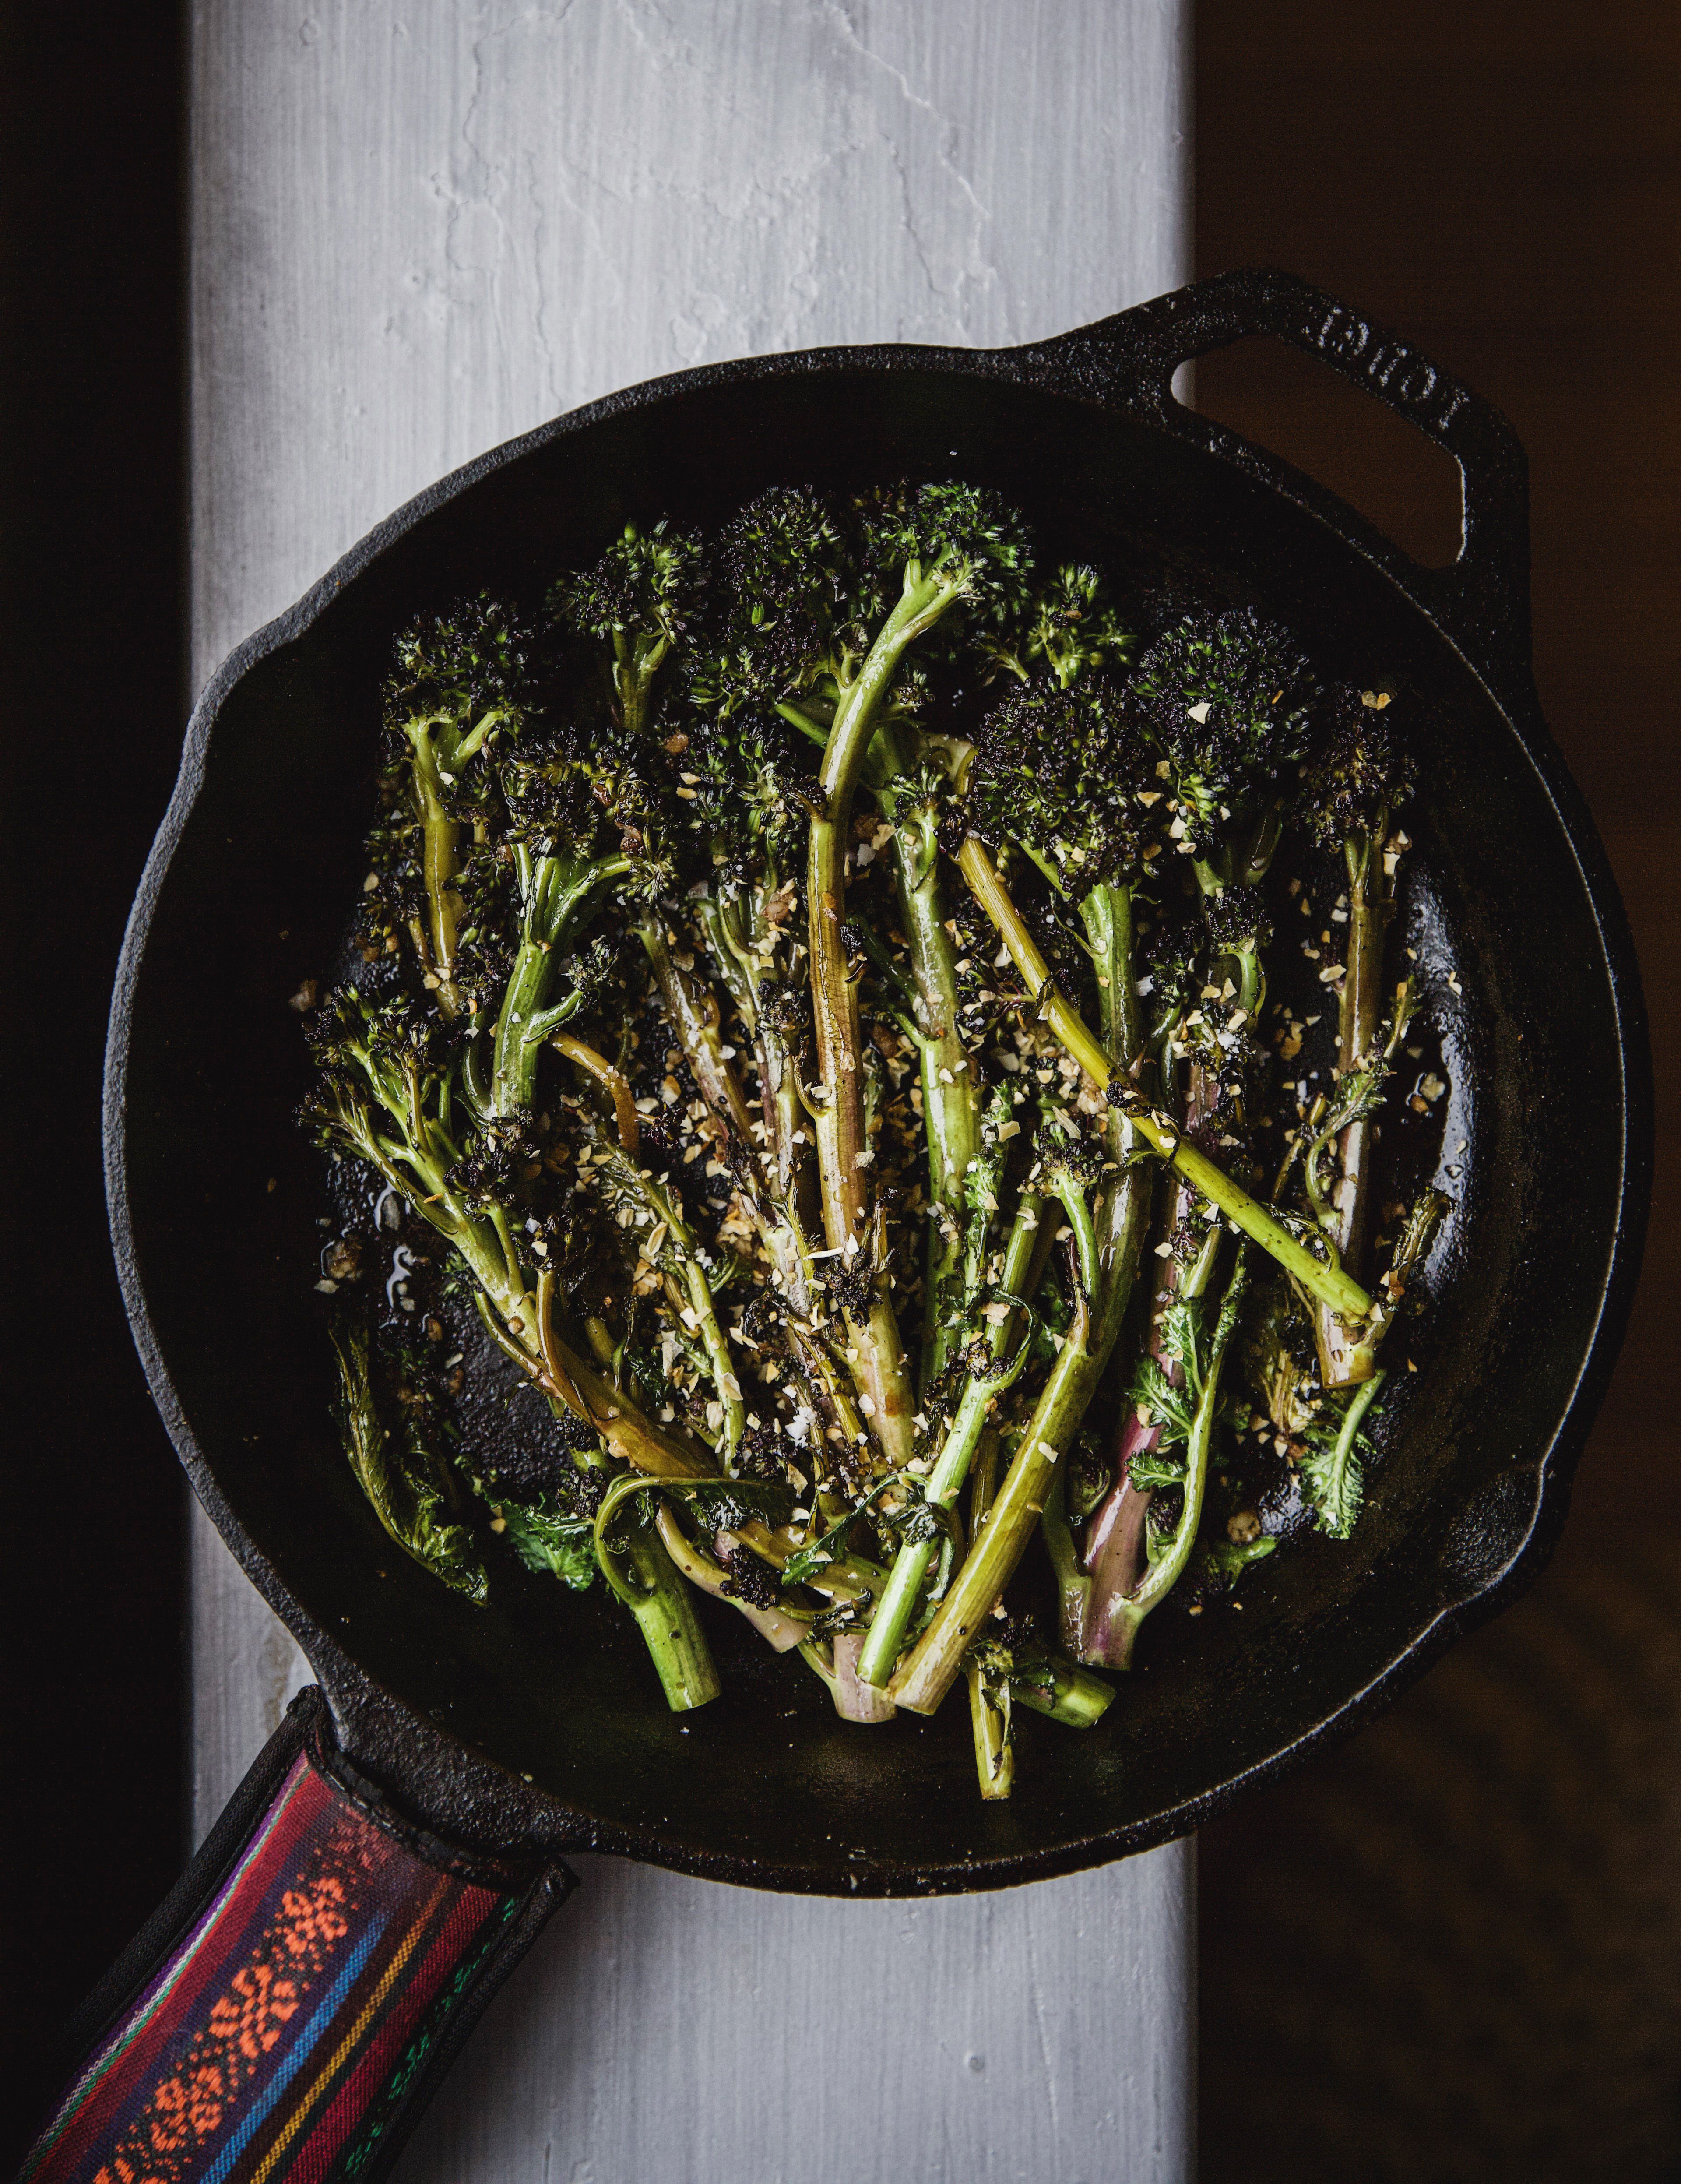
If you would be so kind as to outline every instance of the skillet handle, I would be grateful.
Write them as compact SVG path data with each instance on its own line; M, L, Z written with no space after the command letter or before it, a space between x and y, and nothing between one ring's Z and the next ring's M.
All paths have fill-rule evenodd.
M173 1892L84 2006L69 2035L70 2081L19 2173L35 2184L105 2184L121 2178L199 2184L376 2179L384 2175L479 2014L575 1880L565 1866L486 1864L407 1829L336 1751L321 1693L301 1693Z
M1075 385L1243 468L1316 514L1380 566L1439 622L1474 667L1513 695L1528 689L1530 645L1528 466L1520 442L1504 414L1404 339L1335 298L1285 272L1262 268L1238 270L1181 289L1027 353L1054 377ZM1444 570L1425 569L1326 488L1229 429L1186 408L1172 396L1172 380L1178 366L1238 340L1268 334L1322 360L1454 456L1461 474L1462 538L1459 557Z

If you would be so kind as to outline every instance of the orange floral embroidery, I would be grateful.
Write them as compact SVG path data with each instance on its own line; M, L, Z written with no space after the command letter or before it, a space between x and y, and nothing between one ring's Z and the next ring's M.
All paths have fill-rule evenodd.
M346 1892L337 1878L330 1875L321 1876L309 1894L287 1890L281 1898L281 1909L289 1922L281 1936L286 1948L293 1957L301 1957L320 1942L334 1942L348 1930L348 1922L342 1914Z
M214 2063L177 2074L159 2086L153 2099L149 2134L152 2149L159 2155L177 2152L217 2129L221 2118L225 2081L221 2070Z
M204 2143L218 2131L264 2058L273 2049L358 1915L364 1883L389 1855L384 1839L353 1816L341 1814L309 1852L247 1961L236 1970L163 2079L92 2184L183 2184Z
M120 2153L114 2156L110 2164L103 2166L97 2173L93 2184L166 2184L166 2180L159 2178L149 2170L143 2172L136 2169Z
M241 2053L253 2063L276 2046L282 2027L296 2013L299 1999L298 1988L292 1979L277 1979L272 1966L262 1963L240 1969L231 1981L232 1992L220 1998L210 2011L209 2031L213 2040L236 2044Z

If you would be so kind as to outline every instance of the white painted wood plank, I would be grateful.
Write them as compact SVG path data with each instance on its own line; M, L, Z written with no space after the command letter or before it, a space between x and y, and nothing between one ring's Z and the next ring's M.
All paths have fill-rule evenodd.
M725 356L833 342L898 339L988 345L1046 336L1177 283L1189 264L1181 0L578 0L526 7L441 0L196 0L193 13L193 642L201 676L253 625L283 608L368 526L439 474L553 414L641 377Z
M980 1897L867 1904L759 1896L595 1858L576 1861L586 1881L487 2016L398 2171L405 2184L475 2184L506 2177L569 2184L1149 2184L1194 2176L1194 1845L1188 1841L1110 1869Z
M1176 0L569 0L523 6L454 0L194 0L192 42L192 650L198 677L409 493L478 451L617 385L717 357L830 342L895 339L993 344L1050 334L1175 284L1188 272L1187 7ZM659 2184L821 2184L843 2177L1181 2180L1194 2170L1194 1861L1187 1845L1102 1871L977 1899L840 1905L764 1897L602 1860L494 2009L402 2164L405 2179ZM205 1829L308 1669L196 1512L192 1561L195 1824Z

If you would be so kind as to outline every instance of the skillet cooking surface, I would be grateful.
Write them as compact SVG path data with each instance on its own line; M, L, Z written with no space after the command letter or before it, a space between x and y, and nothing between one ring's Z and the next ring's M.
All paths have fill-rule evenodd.
M1643 1030L1621 914L1595 840L1510 660L1493 677L1515 720L1379 565L1359 521L1256 454L1244 466L1094 398L1050 348L1031 358L895 349L764 360L655 383L548 427L438 487L364 543L305 602L236 655L207 694L131 933L114 1017L109 1122L114 1226L136 1332L175 1442L224 1536L313 1658L353 1758L395 1786L416 1816L467 1841L620 1849L683 1869L791 1889L893 1893L999 1884L1093 1863L1183 1833L1245 1780L1357 1716L1538 1565L1561 1522L1571 1466L1614 1350L1638 1249L1645 1151ZM966 1709L867 1731L840 1724L818 1681L773 1658L730 1612L701 1605L726 1685L723 1699L681 1720L667 1713L630 1623L591 1596L510 1578L476 1611L409 1564L381 1533L339 1452L331 1418L331 1358L313 1279L320 1159L291 1120L310 1072L290 993L326 970L361 877L382 677L392 632L416 610L486 586L523 592L597 554L629 518L712 519L769 483L951 476L994 485L1022 502L1042 532L1105 561L1182 565L1291 623L1322 665L1411 678L1433 714L1406 925L1453 1087L1444 1137L1455 1212L1433 1251L1418 1375L1392 1374L1386 1454L1353 1541L1293 1544L1245 1579L1242 1613L1156 1619L1101 1727L1078 1736L1029 1718L1013 1801L978 1802Z

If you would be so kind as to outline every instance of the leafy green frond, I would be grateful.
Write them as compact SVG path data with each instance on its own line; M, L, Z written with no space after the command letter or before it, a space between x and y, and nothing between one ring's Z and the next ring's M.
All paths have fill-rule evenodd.
M1198 1396L1187 1381L1176 1384L1157 1357L1147 1355L1138 1362L1128 1396L1141 1424L1147 1424L1157 1432L1156 1450L1162 1451L1188 1446L1194 1426ZM1128 1471L1135 1485L1155 1486L1173 1484L1183 1474L1181 1464L1174 1478L1139 1478L1137 1468L1139 1459L1135 1457Z
M556 1577L575 1591L588 1589L598 1572L591 1518L565 1513L544 1496L526 1504L505 1498L498 1505L505 1526L505 1535L525 1566L537 1574Z
M1343 1398L1328 1397L1305 1433L1300 1460L1304 1496L1314 1511L1320 1530L1344 1540L1350 1537L1364 1502L1366 1464L1375 1452L1362 1423L1376 1404L1377 1390L1384 1377L1381 1372Z
M437 1463L415 1430L407 1451L398 1450L380 1416L372 1384L367 1328L339 1313L329 1325L340 1379L339 1418L346 1454L360 1486L388 1535L410 1557L447 1585L481 1606L487 1596L487 1577L470 1527L452 1520Z
M1183 1409L1177 1399L1183 1397L1183 1390L1157 1388L1152 1384L1152 1396L1143 1399L1149 1401L1152 1416L1164 1420L1163 1438L1154 1449L1140 1449L1130 1457L1127 1477L1136 1491L1166 1490L1183 1485L1186 1475L1185 1462L1162 1453L1163 1442L1168 1441L1167 1421L1171 1412L1172 1446L1183 1446L1188 1440L1193 1413Z
M1169 1299L1162 1308L1161 1328L1161 1351L1163 1357L1179 1368L1194 1400L1200 1399L1204 1386L1208 1346L1205 1339L1204 1307L1200 1299L1185 1299L1176 1295Z

